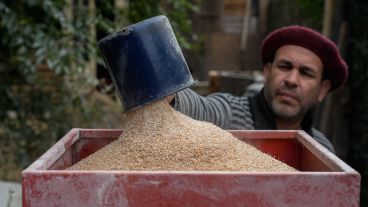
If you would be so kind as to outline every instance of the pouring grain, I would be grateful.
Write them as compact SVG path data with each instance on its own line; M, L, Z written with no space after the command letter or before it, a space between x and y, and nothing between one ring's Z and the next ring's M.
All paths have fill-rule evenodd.
M296 171L295 169L281 162L234 137L231 133L223 130L212 124L194 120L187 116L176 111L163 99L140 108L134 111L127 113L127 120L124 132L118 139L68 169L73 170L143 170L174 171L188 171L192 170L205 171Z

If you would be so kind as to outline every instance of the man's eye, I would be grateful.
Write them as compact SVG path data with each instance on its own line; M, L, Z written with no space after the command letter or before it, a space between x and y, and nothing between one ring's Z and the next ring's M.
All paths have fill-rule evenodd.
M278 68L286 70L291 68L291 66L282 64L277 66L279 67Z
M303 75L307 77L313 78L314 76L315 75L310 72L302 70L301 73Z

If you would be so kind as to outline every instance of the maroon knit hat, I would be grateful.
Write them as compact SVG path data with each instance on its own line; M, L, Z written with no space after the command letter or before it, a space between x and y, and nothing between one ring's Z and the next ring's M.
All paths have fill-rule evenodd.
M327 77L331 82L331 86L330 91L333 91L343 86L347 80L348 72L348 66L342 58L336 45L330 40L319 33L311 29L299 26L288 26L274 31L267 36L263 42L261 48L261 53L263 65L273 61L276 51L281 47L287 45L294 45L306 48L316 54L321 60L323 64L325 70L327 70Z

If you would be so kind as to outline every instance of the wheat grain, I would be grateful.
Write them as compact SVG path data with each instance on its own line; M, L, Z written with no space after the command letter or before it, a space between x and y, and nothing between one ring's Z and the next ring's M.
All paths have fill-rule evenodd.
M296 171L295 169L258 150L254 147L239 140L230 133L212 124L194 120L187 116L176 111L164 100L162 100L152 103L126 114L127 119L123 134L116 140L90 156L71 167L68 169L75 170L117 170L168 171L190 171L194 170L199 171Z

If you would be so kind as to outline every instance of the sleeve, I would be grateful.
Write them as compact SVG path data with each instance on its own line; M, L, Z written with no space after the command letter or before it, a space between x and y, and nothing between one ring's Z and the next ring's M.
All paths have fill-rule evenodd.
M320 132L314 128L312 128L313 138L326 148L330 151L335 154L334 148L330 141Z
M177 93L175 96L174 108L180 112L189 116L192 118L197 120L210 122L224 129L231 129L232 107L230 102L232 98L232 94L222 93L215 93L205 97L199 95L190 89L186 89Z

